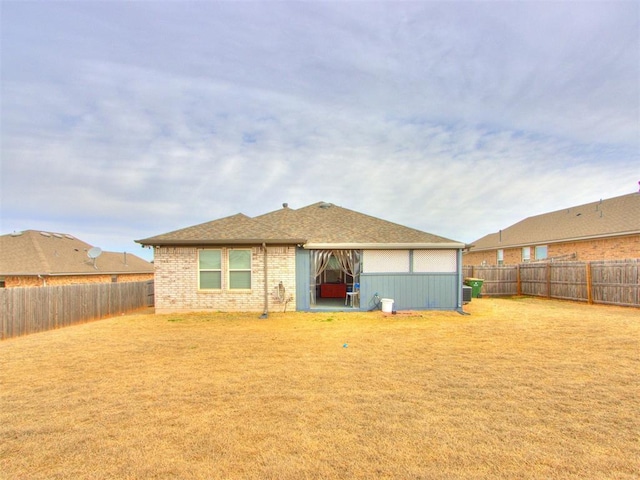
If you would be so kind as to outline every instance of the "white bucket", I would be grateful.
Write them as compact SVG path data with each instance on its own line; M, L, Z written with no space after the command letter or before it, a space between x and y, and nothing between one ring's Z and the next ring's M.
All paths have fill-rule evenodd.
M383 298L381 299L382 307L382 312L388 313L392 313L394 300L392 299Z

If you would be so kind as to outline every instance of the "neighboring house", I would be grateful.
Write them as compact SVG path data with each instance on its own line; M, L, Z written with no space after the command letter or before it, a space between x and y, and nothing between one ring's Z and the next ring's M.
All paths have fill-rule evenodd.
M568 261L572 260L585 261L640 258L640 192L621 196L572 207L527 218L499 232L490 234L475 241L464 254L464 265L507 265L538 261Z
M143 245L154 247L156 312L189 311L267 311L271 309L307 311L317 309L377 309L382 298L394 300L394 310L421 309L462 310L462 243L386 221L324 202L320 202L295 210L284 204L282 209L253 218L240 214L137 241Z
M35 231L29 230L0 236L0 287L16 287L47 286L88 283L126 282L152 280L154 275L153 264L131 254L126 253L104 252L68 234Z

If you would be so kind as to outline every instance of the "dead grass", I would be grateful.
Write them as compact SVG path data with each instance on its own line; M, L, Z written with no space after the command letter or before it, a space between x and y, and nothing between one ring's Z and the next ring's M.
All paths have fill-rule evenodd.
M301 313L271 314L269 320L259 320L255 314L131 315L0 342L0 477L8 479L316 479L354 478L441 479L571 479L638 478L640 474L640 400L638 394L640 314L639 310L532 299L475 299L465 309L473 315L427 312L393 315L370 313Z

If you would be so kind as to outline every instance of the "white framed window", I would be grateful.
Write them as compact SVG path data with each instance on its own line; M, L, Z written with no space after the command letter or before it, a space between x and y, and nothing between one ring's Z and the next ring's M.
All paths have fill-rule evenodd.
M531 258L531 247L523 247L522 250L522 262L529 262Z
M229 289L251 289L251 267L252 251L249 249L234 249L228 251Z
M545 245L541 246L536 246L535 249L535 259L538 260L542 260L547 258L548 256L548 247Z
M504 263L504 250L502 249L498 249L497 252L497 264L499 265L503 265Z
M222 259L221 250L217 249L208 249L206 250L200 250L198 256L198 267L199 269L198 284L199 289L208 290L218 290L222 288Z

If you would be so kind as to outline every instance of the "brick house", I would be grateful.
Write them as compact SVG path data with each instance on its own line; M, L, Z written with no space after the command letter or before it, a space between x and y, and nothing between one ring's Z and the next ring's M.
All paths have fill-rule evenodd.
M464 252L463 259L465 265L508 265L538 261L589 261L640 258L640 192L621 196L572 207L527 218L501 231L487 235L477 240Z
M68 234L28 230L0 236L0 287L27 287L64 285L86 283L128 282L152 280L154 276L153 265L137 256L126 253L104 252ZM96 257L91 259L89 255Z
M266 313L270 310L364 309L377 308L382 298L393 299L395 309L429 309L458 310L462 308L462 243L403 226L324 202L320 202L295 210L284 204L281 209L253 218L240 214L137 241L143 245L154 247L156 312L195 311L262 311Z

